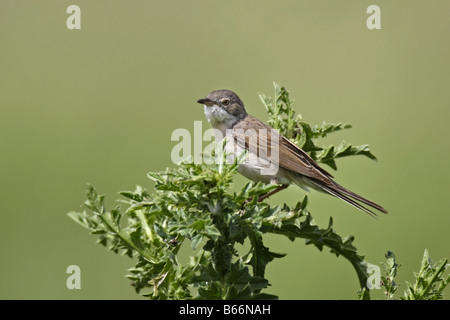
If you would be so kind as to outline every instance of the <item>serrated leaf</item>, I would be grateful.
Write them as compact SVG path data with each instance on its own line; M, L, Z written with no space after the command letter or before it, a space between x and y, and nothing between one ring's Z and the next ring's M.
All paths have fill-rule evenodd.
M142 199L141 195L135 193L130 191L120 191L119 194L129 199L136 201L142 201Z
M78 213L80 212L74 212L72 211L67 214L71 219L77 223L85 228L89 228L89 225L86 219L86 212Z
M266 265L275 258L283 258L286 254L275 253L270 251L268 248L263 245L262 237L261 234L257 234L255 232L250 236L250 240L252 245L251 256L251 260L247 263L252 266L254 276L264 277Z
M196 250L198 246L203 240L203 235L199 234L197 234L191 238L191 246L193 250Z
M163 229L158 223L154 223L153 226L154 231L163 239L166 240L171 238Z

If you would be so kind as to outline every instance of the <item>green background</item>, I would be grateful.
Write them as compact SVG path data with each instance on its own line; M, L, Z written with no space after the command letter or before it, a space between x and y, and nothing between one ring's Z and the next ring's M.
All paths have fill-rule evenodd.
M247 111L263 120L268 119L256 93L273 94L272 81L285 85L295 100L294 107L308 123L349 122L354 128L336 134L327 141L337 143L344 139L356 145L368 143L379 160L378 164L362 156L339 160L336 180L350 189L383 205L390 213L375 220L333 197L315 193L310 194L310 209L318 225L325 227L332 215L336 229L342 236L355 235L355 245L370 263L380 264L387 250L393 250L401 267L398 279L403 292L405 280L413 281L413 270L417 272L425 247L435 260L450 256L450 217L447 203L450 184L449 160L450 44L450 1L225 1L58 1L54 0L26 1L0 0L0 258L0 299L140 299L124 276L133 263L129 258L114 255L95 243L95 238L67 217L67 212L79 209L85 198L85 186L88 181L107 196L107 206L114 207L120 190L134 190L136 184L153 188L145 173L173 167L169 153L176 143L171 141L171 132L179 127L193 131L194 120L203 120L203 129L210 128L196 100L215 89L226 88L237 92L246 105ZM355 299L358 286L356 274L347 261L298 242L269 235L265 241L271 250L289 254L269 264L266 274L272 285L267 291L285 299ZM368 30L366 9L371 3L381 6L381 30ZM304 196L304 190L292 187L269 200L275 204L285 202L293 204ZM81 30L66 29L67 8L72 3L81 7ZM73 263L81 267L81 290L68 290L66 268ZM382 291L372 292L373 298L383 298ZM236 184L242 185L246 180L238 176Z

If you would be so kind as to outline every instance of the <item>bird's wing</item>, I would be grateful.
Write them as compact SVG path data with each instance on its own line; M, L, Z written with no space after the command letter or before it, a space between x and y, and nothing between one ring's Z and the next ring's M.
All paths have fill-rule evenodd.
M321 181L327 182L334 177L325 170L318 165L307 153L284 136L280 136L280 144L279 148L280 160L279 164L280 166L308 177L317 179Z
M284 168L310 178L316 179L325 183L329 183L333 176L322 168L304 151L282 135L278 134L274 129L251 116L247 116L247 121L242 121L234 126L232 132L235 143L251 152L258 153L258 157L260 157L273 162L277 162L280 167ZM260 148L255 148L255 141L258 147L266 148L267 152L260 152ZM257 133L257 135L252 135L251 130ZM275 155L278 148L278 157ZM251 139L254 139L252 144Z
M248 121L241 121L233 127L232 134L235 143L244 148L271 162L277 162L280 167L297 173L308 178L316 186L318 190L322 190L343 200L363 211L371 215L376 214L353 200L354 199L372 207L384 213L388 213L385 209L379 205L365 198L354 193L333 181L333 176L322 168L304 151L285 137L280 135L269 126L248 115ZM255 152L255 140L257 146L261 145L266 147L266 152L261 152L257 147ZM251 128L260 134L255 135L246 130ZM276 148L278 148L278 157L276 154ZM275 149L275 156L272 154ZM260 130L265 129L265 131Z

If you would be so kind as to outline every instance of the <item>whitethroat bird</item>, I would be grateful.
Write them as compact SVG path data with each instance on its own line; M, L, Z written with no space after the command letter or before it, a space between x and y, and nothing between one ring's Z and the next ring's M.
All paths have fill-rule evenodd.
M279 185L276 189L260 197L260 201L286 188L293 183L308 191L310 187L316 190L324 192L339 198L362 211L373 216L377 215L372 210L362 205L364 204L384 213L388 213L383 207L363 197L356 194L333 181L333 176L322 168L303 150L269 126L247 113L243 103L237 94L229 90L216 90L208 94L206 98L200 99L196 102L204 105L204 112L207 119L221 137L231 137L232 146L227 139L226 151L230 151L236 155L240 154L244 149L248 151L248 157L253 154L259 161L249 161L239 164L238 171L246 177L256 182L270 183ZM275 164L278 170L272 171L268 170L264 173L263 169L268 163ZM265 148L267 152L259 152L261 146ZM273 154L277 156L274 161Z

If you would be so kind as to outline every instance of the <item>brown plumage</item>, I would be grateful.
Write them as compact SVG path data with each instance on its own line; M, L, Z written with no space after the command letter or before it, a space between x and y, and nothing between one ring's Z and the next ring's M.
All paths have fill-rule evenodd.
M265 146L268 152L256 154L260 159L275 162L270 156L274 150L278 152L278 157L275 161L279 169L274 175L262 175L259 167L247 163L239 166L239 172L251 180L281 184L281 186L269 195L273 194L286 188L289 184L294 183L303 188L311 187L339 198L362 211L374 216L374 212L360 204L360 202L382 212L388 213L383 207L363 197L356 194L333 181L333 176L317 164L308 154L285 137L277 133L274 129L247 113L241 100L234 92L227 90L217 90L212 92L204 99L197 100L204 105L205 113L209 122L225 136L227 130L232 136L236 145L242 149L252 152L259 150L259 146ZM266 134L257 134L262 131Z

